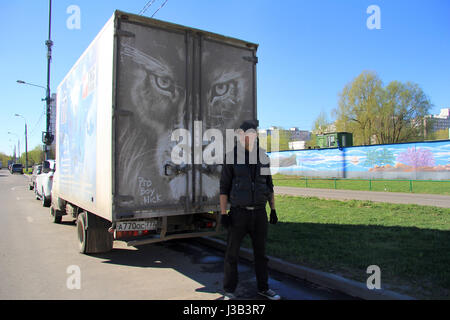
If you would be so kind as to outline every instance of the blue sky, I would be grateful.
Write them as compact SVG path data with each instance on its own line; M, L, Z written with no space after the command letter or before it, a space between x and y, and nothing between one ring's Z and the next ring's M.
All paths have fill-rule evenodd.
M258 86L258 111L261 127L266 128L272 125L310 130L315 119L322 110L328 113L337 106L338 94L346 84L365 70L376 71L386 85L392 80L411 81L419 84L434 104L433 113L439 113L440 108L450 108L450 1L446 0L369 0L317 0L313 1L293 0L171 0L156 14L155 18L259 43ZM41 134L45 129L45 103L40 100L46 95L43 89L16 84L16 79L46 86L46 48L44 44L48 30L48 0L0 0L0 8L3 14L0 23L2 46L0 51L1 73L0 83L2 95L0 119L0 151L11 155L18 136L21 140L21 151L24 151L24 120L13 115L18 112L27 119L29 130L29 150L41 143ZM89 0L53 0L53 32L52 92L116 9L138 14L148 0ZM381 11L381 30L369 30L365 24L369 16L366 11L370 5L378 5ZM81 11L81 28L72 30L65 26L70 15L66 12L69 5L77 5ZM165 0L156 0L145 15L150 16Z

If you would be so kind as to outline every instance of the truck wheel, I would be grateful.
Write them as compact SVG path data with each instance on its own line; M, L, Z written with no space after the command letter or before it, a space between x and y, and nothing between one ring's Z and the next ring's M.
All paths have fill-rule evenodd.
M77 224L77 230L80 249L80 253L88 254L97 253L103 253L111 251L113 247L113 236L108 231L109 227L112 226L110 222L90 213L83 212L78 215Z
M77 220L77 231L79 243L79 252L83 254L87 253L86 251L87 245L86 247L87 239L86 216L86 212L83 212L78 215Z
M59 213L58 210L54 209L53 206L50 209L52 218L52 222L58 224L60 224L62 221L62 216L57 213Z

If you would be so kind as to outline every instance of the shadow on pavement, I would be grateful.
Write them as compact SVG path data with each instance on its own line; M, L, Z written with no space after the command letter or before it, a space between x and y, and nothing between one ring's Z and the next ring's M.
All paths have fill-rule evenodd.
M131 248L116 248L108 253L90 255L93 257L107 260L102 263L145 268L172 268L204 286L197 289L196 292L217 293L223 294L222 286L223 282L224 253L214 249L201 246L193 239L177 240ZM269 271L269 286L280 294L283 299L305 300L342 299L353 299L352 297L323 288L302 280L292 278L274 271ZM253 264L241 260L238 267L239 273L239 283L236 294L240 300L266 300L257 294L256 279ZM190 262L186 264L186 259L180 259L180 253Z

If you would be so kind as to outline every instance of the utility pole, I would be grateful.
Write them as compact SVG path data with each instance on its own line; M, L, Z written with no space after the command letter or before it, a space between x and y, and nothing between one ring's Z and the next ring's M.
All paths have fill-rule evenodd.
M19 114L15 114L16 117L20 117L24 119L25 123L25 154L26 158L25 162L26 172L28 172L28 152L27 135L27 121L25 117Z
M28 175L28 151L27 134L27 123L25 123L25 144L26 160L26 172Z
M20 162L21 153L20 155L20 138L17 134L10 132L8 132L9 135L13 135L17 137L18 141L17 148L18 146L18 158ZM16 154L16 149L14 146L14 154ZM16 159L14 161L15 162L18 160ZM16 156L14 157L16 158Z
M51 102L50 81L51 65L53 41L51 39L51 28L52 6L52 0L49 0L49 26L48 39L45 43L47 47L47 72L46 105L46 131L43 135L43 142L45 145L45 157L47 161L50 157L50 145L53 143L54 137L51 130Z

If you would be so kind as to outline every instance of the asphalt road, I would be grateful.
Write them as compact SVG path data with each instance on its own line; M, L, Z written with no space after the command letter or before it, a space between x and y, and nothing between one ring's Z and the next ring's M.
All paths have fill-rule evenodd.
M105 254L85 255L78 253L78 247L75 223L65 216L62 224L53 224L50 220L49 208L43 208L40 202L35 199L33 192L28 190L27 177L20 175L12 175L6 170L0 170L0 300L33 299L43 300L52 299L77 299L173 300L210 300L223 298L221 293L223 274L223 253L203 246L193 241L174 241L137 247L127 247L123 242L115 242L113 251ZM338 299L351 299L349 297L276 272L270 272L270 286L280 294L283 299L307 300ZM256 292L256 283L252 265L242 262L239 267L240 275L240 283L236 293L242 299L258 299Z
M405 193L387 192L362 191L350 190L319 189L317 188L303 188L278 186L274 188L276 194L280 194L296 196L301 196L316 197L324 199L351 200L367 200L375 202L381 202L401 204L413 204L429 206L434 206L446 208L450 208L450 196L430 194Z

